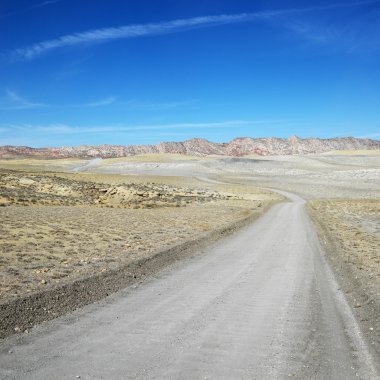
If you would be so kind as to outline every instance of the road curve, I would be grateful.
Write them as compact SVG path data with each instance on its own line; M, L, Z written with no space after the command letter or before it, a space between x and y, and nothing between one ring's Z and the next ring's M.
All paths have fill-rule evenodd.
M213 245L200 254L160 273L157 277L132 289L128 289L101 302L36 328L28 334L9 338L2 343L0 354L0 379L75 379L79 377L83 379L229 379L379 379L375 367L352 314L325 260L313 227L304 209L304 200L294 195L286 193L290 201L276 205L257 221L234 235Z

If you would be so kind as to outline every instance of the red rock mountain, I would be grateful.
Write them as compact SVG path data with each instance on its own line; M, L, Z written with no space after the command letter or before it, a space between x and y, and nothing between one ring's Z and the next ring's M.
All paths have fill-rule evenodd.
M30 157L59 158L69 158L71 157L90 158L98 157L105 158L131 156L143 154L158 153L172 153L201 156L213 155L234 156L238 157L249 155L287 155L321 153L336 150L371 150L380 149L380 140L363 139L348 137L327 139L311 138L301 139L296 136L292 136L286 139L280 138L251 138L247 137L234 139L228 143L214 143L204 139L196 138L180 142L165 142L155 145L132 145L126 146L106 145L51 148L33 148L25 146L0 146L0 158Z

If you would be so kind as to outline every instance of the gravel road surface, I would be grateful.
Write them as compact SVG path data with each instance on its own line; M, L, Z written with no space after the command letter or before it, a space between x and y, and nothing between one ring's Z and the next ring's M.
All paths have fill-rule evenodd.
M276 205L256 222L232 236L213 245L197 256L175 265L146 282L112 296L101 302L84 308L72 314L37 327L29 333L11 337L0 345L0 379L254 379L379 379L375 366L376 359L371 357L354 317L325 260L313 227L304 209L304 200L294 195L286 194L291 201Z

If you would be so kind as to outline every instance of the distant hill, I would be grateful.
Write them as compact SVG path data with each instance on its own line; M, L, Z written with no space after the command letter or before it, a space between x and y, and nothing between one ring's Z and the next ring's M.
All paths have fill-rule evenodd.
M187 155L203 156L212 155L233 156L238 157L250 155L290 155L320 153L338 150L371 150L380 149L380 141L376 140L355 138L350 137L326 139L312 138L301 139L296 136L292 136L286 139L284 138L251 138L249 137L237 138L227 143L214 143L204 139L196 138L180 142L165 142L155 145L131 145L127 146L111 145L87 146L52 148L34 148L23 146L0 146L0 158L40 157L47 158L92 158L96 157L109 158L131 156L144 154L165 153L173 153Z

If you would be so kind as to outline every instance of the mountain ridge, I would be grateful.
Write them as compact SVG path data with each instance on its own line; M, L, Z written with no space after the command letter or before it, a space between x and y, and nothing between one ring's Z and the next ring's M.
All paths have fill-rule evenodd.
M375 150L380 149L380 141L362 138L344 137L326 139L314 138L302 138L294 135L287 138L279 138L275 137L265 138L239 137L225 143L215 143L202 138L194 138L180 142L164 142L154 145L112 145L104 144L95 146L85 145L70 147L54 147L34 148L26 146L0 146L0 158L36 157L47 158L111 158L131 156L146 154L171 153L200 156L216 155L240 157L250 155L282 155L315 154L336 150Z

